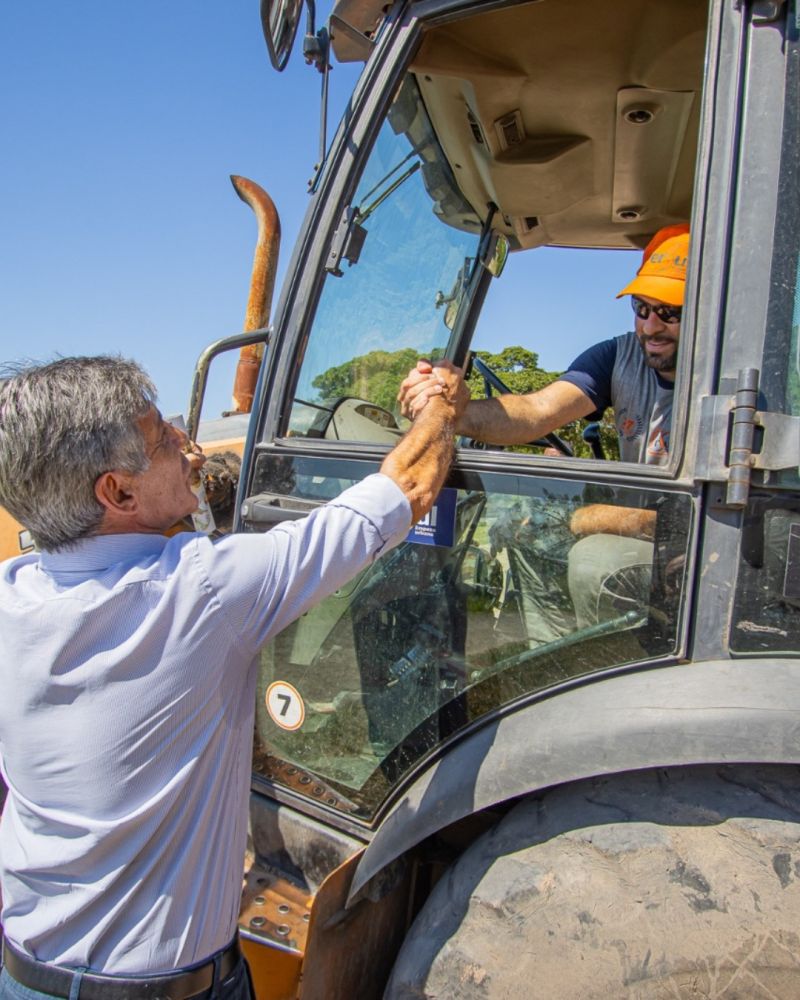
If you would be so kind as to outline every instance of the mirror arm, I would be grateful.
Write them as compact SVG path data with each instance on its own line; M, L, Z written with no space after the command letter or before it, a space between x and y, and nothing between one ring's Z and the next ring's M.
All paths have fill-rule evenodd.
M304 42L304 55L306 54L305 50L306 44L310 38L316 37L315 18L316 9L315 6L315 0L305 0L307 9L306 32L306 38Z
M317 62L317 68L322 73L320 119L320 138L318 164L321 169L325 159L327 148L327 122L328 100L328 86L330 66L328 58L329 50L329 36L326 29L322 27L316 37L321 40L324 35L324 42L320 42L324 54L322 58L322 66Z
M307 65L314 65L320 73L326 76L329 69L329 58L330 40L328 30L324 27L317 31L315 27L315 0L305 0L307 8L306 32L303 42L303 55Z
M328 76L330 68L329 58L330 46L330 38L328 30L324 27L317 31L315 25L316 9L314 0L305 0L307 9L306 32L303 42L303 54L306 64L315 66L322 76L320 120L320 141L318 162L315 166L315 172L322 168L327 149Z

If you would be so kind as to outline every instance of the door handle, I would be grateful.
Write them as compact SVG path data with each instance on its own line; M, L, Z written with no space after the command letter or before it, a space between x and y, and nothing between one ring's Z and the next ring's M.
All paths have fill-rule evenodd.
M289 497L279 496L272 494L260 494L245 499L241 507L241 517L244 522L251 525L270 526L287 521L303 518L320 504L310 501L304 501Z

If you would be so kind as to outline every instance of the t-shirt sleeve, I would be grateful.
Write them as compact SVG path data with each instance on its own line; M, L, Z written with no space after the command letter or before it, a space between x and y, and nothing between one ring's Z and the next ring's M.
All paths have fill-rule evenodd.
M611 393L612 375L616 357L617 345L615 339L610 339L592 346L582 353L569 365L568 370L556 381L566 381L578 387L587 395L595 407L595 411L587 416L587 420L599 420L606 408L612 406Z
M241 645L254 653L272 636L350 580L379 556L406 538L411 522L411 508L404 494L390 477L375 473L300 520L282 523L263 534L235 534L199 548L212 590Z

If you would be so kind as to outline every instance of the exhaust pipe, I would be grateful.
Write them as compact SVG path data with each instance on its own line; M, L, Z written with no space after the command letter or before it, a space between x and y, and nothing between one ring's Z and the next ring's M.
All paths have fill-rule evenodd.
M231 181L237 194L254 212L258 225L258 233L251 276L249 296L245 315L244 332L262 329L268 325L277 268L281 232L279 216L272 200L265 190L253 181L241 176L231 175ZM252 406L256 384L263 356L264 343L241 348L234 381L232 406L235 413L250 413Z

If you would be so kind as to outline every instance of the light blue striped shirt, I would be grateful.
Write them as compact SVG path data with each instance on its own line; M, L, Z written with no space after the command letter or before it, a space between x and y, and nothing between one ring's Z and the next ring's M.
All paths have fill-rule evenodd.
M213 543L201 535L118 534L88 538L67 551L23 556L0 565L0 761L9 792L0 827L4 929L12 944L42 960L116 973L155 973L202 960L231 940L236 927L245 847L258 650L269 638L405 536L411 522L408 501L390 478L375 474L301 521L281 524L265 534L232 535Z

